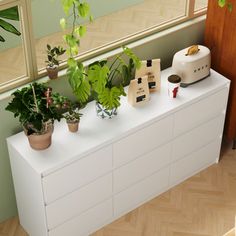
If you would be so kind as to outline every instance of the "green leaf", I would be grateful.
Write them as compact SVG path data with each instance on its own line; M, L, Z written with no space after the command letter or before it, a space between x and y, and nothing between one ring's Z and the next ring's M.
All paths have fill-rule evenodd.
M93 64L89 66L88 71L88 80L90 81L95 92L100 93L105 87L107 83L109 72L109 67L104 64L102 67L101 65L98 61L96 64Z
M5 30L9 32L19 36L20 35L22 34L11 24L1 19L0 20L0 27L1 27Z
M80 37L83 37L85 35L86 31L86 27L81 25L79 28L79 33Z
M226 0L218 0L218 4L220 7L224 7L226 4Z
M90 11L90 7L88 3L84 2L85 3L80 3L78 6L78 11L80 16L84 18L87 17Z
M123 50L126 55L133 60L134 63L137 69L139 69L141 66L141 62L139 58L133 53L131 49L127 47L123 47Z
M73 91L73 92L77 90L81 83L82 77L83 79L83 75L82 72L77 68L79 67L69 67L67 71L67 77L68 75L70 85Z
M122 86L118 87L112 87L111 89L107 88L104 89L98 96L99 103L101 103L105 108L110 110L114 108L118 108L120 105L120 97L121 95L125 96L126 95Z
M74 0L61 0L63 8L64 11L67 16L69 13L70 8L73 6Z
M77 98L79 102L84 103L86 103L90 95L90 85L88 81L84 78L83 78L81 82L80 86L77 87L77 89L73 91Z
M90 15L89 20L91 22L93 22L94 19L92 15Z
M18 8L17 6L3 10L0 11L0 17L3 18L12 20L19 21L19 17Z
M1 42L5 42L5 40L0 34L0 40Z

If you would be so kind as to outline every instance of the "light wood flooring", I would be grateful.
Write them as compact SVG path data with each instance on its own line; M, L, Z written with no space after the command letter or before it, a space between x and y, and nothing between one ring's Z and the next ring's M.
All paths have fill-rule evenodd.
M230 144L224 143L222 150L221 161L217 164L215 164L203 171L190 178L184 182L159 196L124 216L107 226L93 234L92 236L221 236L234 227L236 211L236 150L232 150ZM19 224L18 218L16 217L0 224L0 236L28 236Z
M100 47L111 43L126 37L145 30L149 28L167 21L183 16L185 12L185 4L186 0L145 0L141 3L96 19L93 23L87 26L87 35L81 39L80 54L91 50L100 48ZM0 52L0 83L4 83L18 77L26 75L26 72L22 47L16 47ZM63 45L62 37L65 32L60 32L35 40L35 44L38 69L45 68L46 50L46 44L48 43L52 45ZM206 6L207 0L196 0L196 10Z

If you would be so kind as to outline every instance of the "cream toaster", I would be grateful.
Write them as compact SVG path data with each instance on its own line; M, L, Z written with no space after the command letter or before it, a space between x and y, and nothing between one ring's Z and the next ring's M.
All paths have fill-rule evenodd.
M192 46L184 49L176 53L173 58L172 66L172 70L173 74L178 74L181 78L181 87L186 87L191 84L195 83L209 76L210 72L211 62L210 50L207 47L199 45L194 45Z

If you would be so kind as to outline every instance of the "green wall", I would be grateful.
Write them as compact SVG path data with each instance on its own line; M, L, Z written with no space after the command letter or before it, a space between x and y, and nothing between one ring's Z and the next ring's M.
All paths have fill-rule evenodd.
M20 128L17 120L13 118L13 114L4 110L4 108L7 104L9 102L9 98L0 101L0 118L1 122L0 131L0 177L0 222L8 218L17 214L17 210L16 206L13 186L7 149L6 143L5 139L13 134L18 132ZM162 37L145 44L134 49L134 52L142 59L161 58L162 69L171 66L172 58L175 52L192 44L196 44L201 43L203 39L204 25L204 21L195 24L191 26ZM71 92L67 82L65 78L60 78L55 81L51 81L51 85L55 91L61 92L62 94L72 97Z

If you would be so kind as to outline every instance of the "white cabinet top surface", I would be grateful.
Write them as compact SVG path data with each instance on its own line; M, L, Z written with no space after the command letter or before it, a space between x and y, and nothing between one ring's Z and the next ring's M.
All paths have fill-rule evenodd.
M90 102L82 112L83 116L81 120L78 134L69 132L65 121L56 122L52 139L52 144L48 149L41 151L35 151L29 146L28 141L23 132L17 134L8 138L8 144L15 148L20 155L31 165L33 169L44 176L49 174L56 170L81 158L87 154L97 150L102 147L122 138L123 137L164 117L190 104L195 102L204 97L214 93L226 86L229 86L230 81L211 69L211 76L203 80L186 88L180 88L177 98L173 99L168 97L167 88L167 78L172 72L171 67L161 72L161 91L151 94L149 103L143 106L133 107L127 103L127 97L122 97L121 101L122 105L118 110L118 115L112 119L108 120L104 120L96 116L95 106L94 102Z

